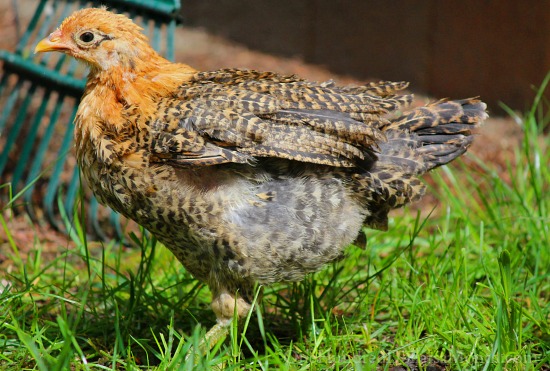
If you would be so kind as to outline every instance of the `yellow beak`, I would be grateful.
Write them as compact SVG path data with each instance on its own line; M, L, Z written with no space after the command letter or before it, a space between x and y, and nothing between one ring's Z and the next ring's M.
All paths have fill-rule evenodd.
M61 33L58 29L52 33L46 38L42 40L37 44L35 48L34 53L54 51L63 51L69 49L66 45L60 42L61 37Z

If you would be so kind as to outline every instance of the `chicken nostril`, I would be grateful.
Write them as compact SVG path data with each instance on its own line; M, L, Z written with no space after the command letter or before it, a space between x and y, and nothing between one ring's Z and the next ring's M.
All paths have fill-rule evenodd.
M61 38L61 32L59 30L55 30L55 31L51 33L48 37L48 40L51 42L58 42Z

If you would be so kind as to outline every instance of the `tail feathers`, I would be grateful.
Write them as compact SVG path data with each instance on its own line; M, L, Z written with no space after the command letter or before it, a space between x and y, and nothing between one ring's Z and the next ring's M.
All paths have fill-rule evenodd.
M406 167L418 174L422 174L434 168L450 162L464 153L473 141L471 130L488 117L485 103L475 98L454 101L440 101L415 109L392 121L383 129L389 140L381 146L380 161L388 161L398 164L393 158L404 158L415 165Z
M422 136L422 130L433 128L437 128L437 132L445 132L446 129L456 132L467 132L474 126L488 117L486 110L486 104L475 98L466 99L453 101L441 100L405 113L403 116L393 120L387 129L406 130L412 132L416 132ZM432 132L428 129L427 133Z
M465 153L473 141L473 137L469 136L470 137L458 138L454 140L449 140L443 143L425 145L417 149L417 154L424 159L425 168L422 172L425 172L437 167L448 163Z
M379 144L378 158L365 180L375 192L370 192L368 201L370 214L364 222L372 228L383 229L387 228L387 214L389 210L420 199L426 189L418 177L434 168L449 163L467 151L473 140L471 130L488 117L485 104L476 98L454 101L441 101L406 112L403 116L390 121L382 130L388 140Z

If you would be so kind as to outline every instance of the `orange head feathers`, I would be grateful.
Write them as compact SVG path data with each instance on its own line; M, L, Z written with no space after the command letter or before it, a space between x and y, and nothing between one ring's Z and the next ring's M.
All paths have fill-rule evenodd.
M115 94L113 101L124 102L128 104L147 105L153 98L169 94L197 71L187 65L172 63L161 56L149 45L147 37L141 32L142 28L124 15L111 12L103 8L88 8L77 11L63 21L57 29L36 45L35 52L62 52L88 64L90 69L85 95L92 94L101 102L101 107L105 107L105 94ZM113 113L118 109L113 106Z
M92 69L103 70L108 70L114 67L124 69L139 69L140 62L150 63L152 59L162 58L149 46L147 37L141 32L142 28L137 25L124 15L112 13L104 8L87 8L76 12L64 20L58 28L46 38L38 43L34 52L41 52L54 51L63 52L89 64Z

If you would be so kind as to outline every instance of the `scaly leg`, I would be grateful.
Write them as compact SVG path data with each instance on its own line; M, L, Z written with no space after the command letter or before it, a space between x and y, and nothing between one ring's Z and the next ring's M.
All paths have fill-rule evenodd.
M204 339L199 345L197 350L191 349L189 354L191 354L197 351L203 354L217 344L219 340L227 335L235 313L237 313L238 318L245 318L251 308L251 304L241 297L237 295L228 293L227 291L221 291L214 295L211 306L217 318L217 322L206 334Z

